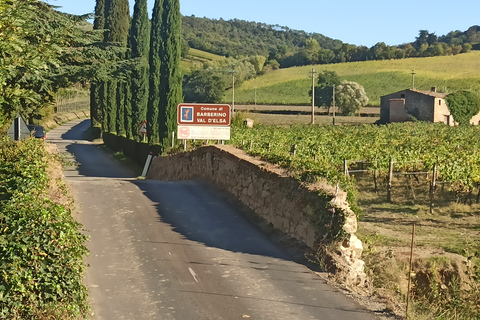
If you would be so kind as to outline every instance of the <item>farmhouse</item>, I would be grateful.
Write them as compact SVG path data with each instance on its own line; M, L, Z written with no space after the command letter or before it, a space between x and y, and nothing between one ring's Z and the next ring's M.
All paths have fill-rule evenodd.
M412 89L407 89L381 97L380 119L379 123L383 124L395 122L403 122L415 119L428 122L442 122L448 125L452 126L456 124L447 106L445 98L448 94L437 92L435 86L429 91L424 91ZM473 117L470 121L471 125L478 125L480 122L480 113Z
M435 86L429 91L422 91L413 89L409 89L383 96L381 98L380 123L402 122L411 120L413 118L421 121L434 122L443 122L448 125L454 125L454 121L452 116L446 105L445 98L447 94L437 92Z

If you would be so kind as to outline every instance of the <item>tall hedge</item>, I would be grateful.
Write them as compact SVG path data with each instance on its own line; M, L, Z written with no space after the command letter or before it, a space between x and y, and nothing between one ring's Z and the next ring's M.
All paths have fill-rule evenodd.
M148 135L150 144L161 144L164 148L168 145L170 136L176 129L176 112L177 104L182 101L182 79L180 67L181 47L181 22L180 5L178 0L156 0L154 7L152 19L151 42L149 59L150 63L150 84L148 110Z
M139 141L141 136L138 133L138 129L142 122L147 119L148 92L149 86L148 72L149 68L148 63L148 56L150 45L150 27L147 6L147 0L136 0L134 8L134 13L128 39L129 58L134 59L134 67L128 80L128 87L125 111L125 126L127 138Z
M128 0L106 0L105 5L105 30L104 42L114 45L126 47L127 40L130 21ZM119 85L117 81L113 79L107 82L106 98L106 112L109 114L103 116L107 118L105 122L107 127L107 132L123 134L124 128L123 109L118 109L123 106L123 97L122 84ZM125 55L123 54L117 58L120 59L125 59Z
M163 41L162 51L160 53L160 57L163 61L160 65L160 90L162 93L160 100L161 111L159 115L160 132L161 142L164 147L168 146L171 134L176 131L177 125L177 104L183 101L182 88L182 75L180 65L181 57L182 35L181 27L182 23L182 17L180 11L180 4L179 0L164 0L164 6L161 33Z
M147 112L147 131L148 141L151 145L160 143L159 119L160 105L160 69L161 61L160 56L162 45L162 36L160 31L163 17L163 4L165 0L155 0L152 16L151 23L150 50L149 55L149 94Z
M92 83L90 89L90 112L92 124L93 127L101 127L103 118L102 114L101 101L101 93L104 92L99 83ZM93 29L100 30L104 29L105 25L105 0L97 0L95 8L95 16Z

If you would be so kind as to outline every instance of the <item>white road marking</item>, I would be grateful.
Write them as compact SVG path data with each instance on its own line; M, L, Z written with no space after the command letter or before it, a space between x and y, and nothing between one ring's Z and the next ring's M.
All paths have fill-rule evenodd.
M189 268L189 270L195 281L198 283L198 281L196 277L196 274L192 268Z

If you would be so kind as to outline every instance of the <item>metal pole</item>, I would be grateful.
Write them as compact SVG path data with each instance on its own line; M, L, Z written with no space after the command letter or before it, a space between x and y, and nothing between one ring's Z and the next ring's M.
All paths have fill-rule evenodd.
M414 69L412 69L412 74L411 72L412 76L412 89L415 89L414 77L416 73L415 74Z

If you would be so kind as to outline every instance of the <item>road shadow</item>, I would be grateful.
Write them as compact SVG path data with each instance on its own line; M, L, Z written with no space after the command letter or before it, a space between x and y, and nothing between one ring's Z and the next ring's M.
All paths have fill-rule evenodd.
M202 243L208 246L236 252L272 257L285 260L293 260L293 256L275 243L254 224L246 218L238 208L215 190L211 189L208 185L200 181L177 181L173 182L156 180L138 180L133 182L152 202L157 203L157 211L159 215L159 221L169 224L173 230L189 240Z
M89 177L114 178L134 178L135 174L127 168L122 166L113 156L111 153L107 153L103 144L93 143L88 139L87 132L91 125L90 119L85 119L85 120L74 126L66 132L61 135L61 139L68 141L65 150L74 156L77 165L78 175Z
M277 231L267 224L267 232L259 226L260 222L250 210L246 216L247 209L230 196L201 181L184 181L136 180L132 171L125 167L108 152L103 145L93 144L86 137L85 132L90 126L90 120L85 120L64 133L61 138L70 141L65 150L74 155L78 164L77 169L79 175L91 178L111 178L124 179L136 185L150 201L156 204L156 210L159 216L158 221L169 224L174 231L180 234L186 239L224 250L300 262L314 269L320 269L317 265L308 263L304 254L308 248L299 242Z

